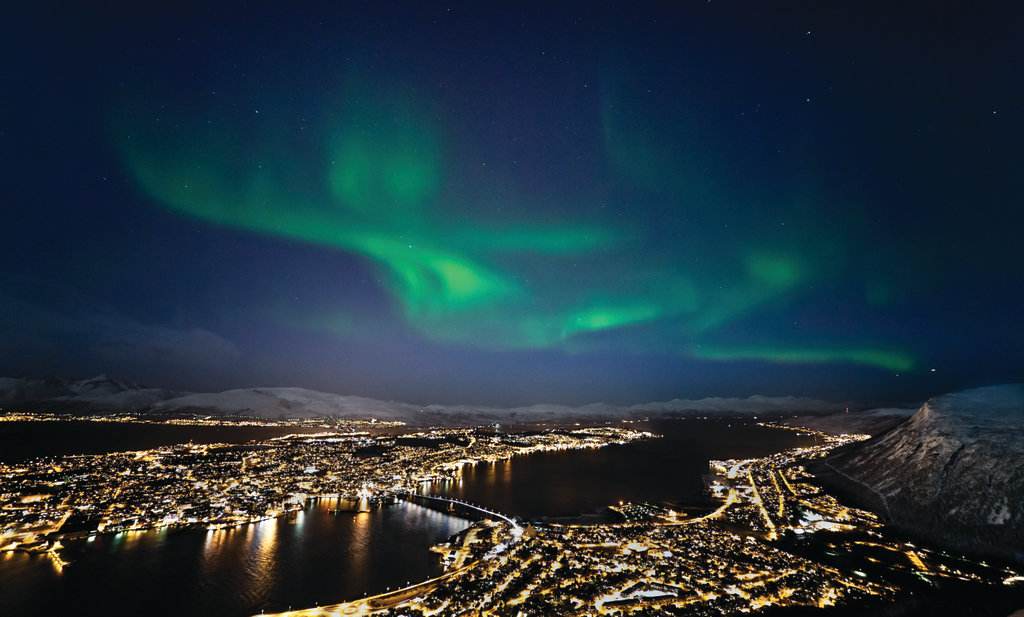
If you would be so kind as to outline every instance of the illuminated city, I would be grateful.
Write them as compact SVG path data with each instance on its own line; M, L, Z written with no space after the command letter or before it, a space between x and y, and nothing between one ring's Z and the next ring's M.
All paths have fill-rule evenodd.
M394 0L47 2L5 2L0 138L3 239L0 273L0 617L1024 617L1024 172L1024 2L781 0L441 2Z
M803 605L824 608L840 604L898 595L910 576L923 580L954 579L992 585L1016 585L1024 581L1015 571L886 538L878 515L844 505L817 487L801 462L822 457L836 447L869 438L865 435L817 435L819 444L756 459L711 461L710 489L722 504L707 514L691 517L647 504L616 504L625 521L613 524L533 526L487 518L457 537L441 550L447 569L443 576L389 593L351 602L280 614L292 617L371 614L394 615L726 615L755 612L766 607Z
M348 501L356 510L386 503L435 482L457 482L464 465L508 459L516 455L601 447L653 436L649 433L617 428L594 428L524 434L485 435L474 429L441 429L379 437L359 431L293 435L245 445L222 444L180 445L151 450L35 460L21 465L0 465L3 487L0 517L0 550L44 551L52 555L56 563L61 563L59 537L121 532L169 526L196 525L216 529L257 522L302 509L309 499L328 498ZM356 422L354 426L373 425L377 422Z
M620 521L591 524L532 522L510 517L484 506L432 494L435 487L461 482L465 466L489 465L521 456L623 445L661 436L630 428L604 427L500 433L492 429L452 428L374 434L358 429L378 422L358 421L348 431L299 434L243 444L177 445L151 450L33 460L24 464L2 465L2 550L46 554L58 570L71 566L60 554L64 542L164 527L198 527L213 532L300 512L313 500L330 500L336 509L361 513L403 500L450 512L459 511L479 521L434 549L444 569L440 576L379 595L287 613L293 616L374 614L391 615L554 615L629 615L634 614L729 615L777 606L827 607L897 597L913 578L926 582L947 579L987 585L1017 585L1023 580L1015 571L889 537L879 516L844 504L820 488L805 465L842 446L865 440L867 435L832 435L779 424L760 424L771 430L793 432L815 443L759 458L709 461L706 487L717 506L696 516L648 502L608 504Z

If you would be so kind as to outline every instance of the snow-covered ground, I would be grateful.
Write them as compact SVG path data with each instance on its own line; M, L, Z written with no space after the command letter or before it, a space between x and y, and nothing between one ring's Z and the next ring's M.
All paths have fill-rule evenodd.
M77 411L160 412L187 412L248 415L271 417L374 417L380 419L399 419L413 423L469 423L562 421L576 419L645 417L669 414L782 414L833 413L843 408L842 404L808 398L754 396L742 398L716 397L697 399L677 399L624 406L599 403L577 406L545 404L509 408L463 405L422 405L321 392L302 388L282 387L248 388L212 393L190 393L143 387L102 376L91 379L78 381L61 380L0 379L0 407L25 405L38 408L55 407Z
M980 388L936 397L927 402L908 420L892 430L848 452L837 454L830 462L838 469L877 491L887 502L897 523L949 539L1000 546L1013 552L1024 552L1024 384Z
M900 424L916 413L917 408L879 408L859 411L845 412L827 415L803 416L785 422L790 425L799 426L834 434L853 433L861 434L878 435Z

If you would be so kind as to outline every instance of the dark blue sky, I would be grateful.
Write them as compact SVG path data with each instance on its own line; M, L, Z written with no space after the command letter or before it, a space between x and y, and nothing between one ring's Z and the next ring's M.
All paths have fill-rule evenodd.
M282 384L427 403L623 402L708 395L799 394L857 401L909 401L952 388L1024 379L1024 277L1019 244L1022 226L1022 12L1011 5L715 2L702 3L542 5L507 7L410 3L316 3L291 11L240 4L31 8L10 16L0 120L5 232L0 269L0 373L19 376L83 376L103 372L152 384L195 389Z

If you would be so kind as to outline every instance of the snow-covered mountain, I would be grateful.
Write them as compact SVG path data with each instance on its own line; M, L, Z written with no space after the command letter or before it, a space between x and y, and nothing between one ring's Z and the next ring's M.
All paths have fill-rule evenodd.
M9 407L79 411L122 411L168 413L192 413L272 417L345 417L397 419L416 424L452 424L560 421L589 418L616 418L674 414L786 414L829 413L842 409L842 404L800 397L770 397L679 399L626 406L619 406L600 403L578 406L543 404L512 408L460 405L422 405L321 392L300 388L278 387L237 389L214 393L191 393L141 387L102 376L82 381L17 379L0 379L0 407Z
M0 407L13 405L24 406L45 406L56 409L107 410L133 410L147 408L160 401L179 396L179 392L156 388L148 388L100 375L86 380L0 378Z
M966 549L994 551L1024 556L1024 384L979 388L937 397L928 401L909 419L890 431L829 458L822 466L828 481L834 481L859 494L889 515L893 522L926 536Z
M828 433L836 434L851 433L873 435L879 435L903 422L918 410L914 408L887 408L864 409L860 411L846 411L834 414L824 415L809 415L786 421L787 424L805 427Z
M191 393L161 401L153 405L149 410L164 413L198 412L219 415L245 415L275 418L282 416L292 418L325 417L350 417L386 419L405 419L419 411L419 407L402 403L328 393L300 388L282 387L235 389L216 393Z

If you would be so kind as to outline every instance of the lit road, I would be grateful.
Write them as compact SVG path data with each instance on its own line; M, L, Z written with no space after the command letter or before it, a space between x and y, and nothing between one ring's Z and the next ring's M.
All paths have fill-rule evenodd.
M401 497L411 501L415 498L438 502L456 504L482 513L488 517L499 519L508 523L514 529L520 529L519 523L513 518L478 505L466 502L461 500L443 497L416 494L414 497L403 495Z
M451 570L437 577L430 579L405 587L353 601L324 606L277 613L260 613L257 617L332 617L364 615L400 604L414 597L425 594L444 582L455 577L476 566L478 562L474 561L460 568Z

